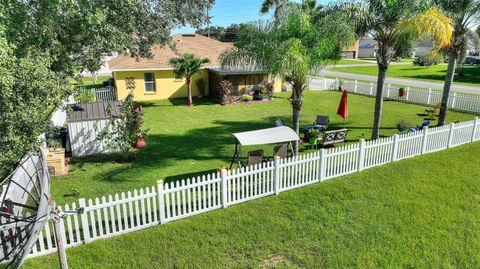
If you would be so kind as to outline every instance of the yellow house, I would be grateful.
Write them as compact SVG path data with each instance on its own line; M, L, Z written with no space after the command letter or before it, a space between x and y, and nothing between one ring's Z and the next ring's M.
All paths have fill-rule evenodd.
M274 81L274 92L281 91L282 81L277 78L273 79L267 73L260 71L221 69L220 58L222 53L232 48L234 44L221 42L198 34L178 34L171 37L176 51L169 46L162 47L157 45L151 48L153 56L149 58L136 59L124 54L113 59L108 62L114 77L118 100L122 100L133 90L135 101L145 101L187 97L185 78L175 77L174 68L169 63L170 59L185 53L191 53L200 58L208 58L211 62L204 66L201 72L193 77L192 84L192 95L197 97L201 94L196 82L202 78L206 84L204 95L212 95L221 79L226 79L232 82L231 92L240 94L250 90L255 86L265 81Z

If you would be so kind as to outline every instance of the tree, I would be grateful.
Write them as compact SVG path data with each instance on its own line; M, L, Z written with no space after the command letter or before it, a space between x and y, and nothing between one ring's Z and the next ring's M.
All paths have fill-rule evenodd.
M181 76L186 78L186 85L188 93L188 98L189 106L193 106L191 87L192 77L195 74L201 72L201 67L205 64L210 62L208 58L201 59L190 53L187 53L175 58L170 59L170 64L174 65L176 75Z
M354 23L358 36L362 36L368 32L378 44L377 62L379 71L378 73L374 120L372 134L372 139L379 139L383 102L383 93L386 75L389 65L395 54L395 47L409 36L422 37L432 36L436 45L435 52L448 45L451 34L450 20L434 8L430 8L426 5L427 1L407 0L392 0L388 1L380 0L368 0L363 2L341 2L332 4L327 8L327 12L339 14L339 16L346 16Z
M187 24L199 26L204 19L205 7L211 4L214 0L156 0L148 1L140 0L118 1L111 0L99 1L95 0L67 1L4 0L0 2L0 50L3 55L0 59L1 70L0 81L0 111L2 135L0 137L0 170L7 174L27 150L32 149L36 146L37 139L49 123L50 115L72 91L66 79L73 75L75 70L84 66L86 60L99 60L105 53L118 52L128 52L134 57L147 57L151 55L150 48L152 44L166 45L171 41L170 32L174 27Z
M264 1L261 6L260 13L262 14L266 14L270 12L270 10L274 9L274 16L275 18L279 18L282 12L287 6L290 1L286 0L264 0Z
M443 90L438 125L441 126L445 124L448 110L447 106L452 84L454 79L455 70L459 60L464 58L468 45L468 36L474 36L474 33L470 29L480 17L480 1L476 0L434 0L435 4L445 12L452 21L453 33L451 40L450 45L447 49L448 59L448 67Z
M277 18L273 21L261 22L250 24L238 34L235 48L222 55L222 64L223 68L262 69L273 75L281 77L292 85L292 97L291 101L293 116L293 128L299 134L299 124L300 114L303 102L303 93L307 87L307 78L311 69L319 67L331 61L339 59L342 46L354 42L354 35L352 27L342 21L327 17L314 23L311 17L296 5L291 5L284 18ZM298 143L294 147L298 151Z
M211 26L210 29L210 38L212 38L218 40L222 42L235 42L237 33L237 32L245 25L241 23L242 24L232 24L226 28L221 26ZM207 36L208 30L208 28L201 28L195 31L197 32L195 33Z

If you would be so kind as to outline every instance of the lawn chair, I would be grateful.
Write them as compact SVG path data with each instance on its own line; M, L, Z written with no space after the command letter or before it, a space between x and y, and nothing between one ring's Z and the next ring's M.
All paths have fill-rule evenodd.
M428 116L439 116L441 105L441 103L438 103L433 107L426 108L424 113Z
M419 125L416 127L410 128L411 131L414 132L422 131L424 128L425 127L426 127L430 125L430 121L427 120L425 121L420 125Z
M257 164L261 164L263 162L263 158L264 154L263 150L255 150L257 151L252 151L248 152L248 166L249 166Z
M274 158L278 157L277 156L282 159L287 158L288 152L288 144L284 144L282 145L281 145L274 147L273 154Z
M315 126L321 126L325 128L325 130L328 129L329 120L329 116L321 115L317 115L317 117L314 123L312 124Z
M279 127L284 126L283 122L280 118L276 118L278 119L275 119L274 124L275 127Z

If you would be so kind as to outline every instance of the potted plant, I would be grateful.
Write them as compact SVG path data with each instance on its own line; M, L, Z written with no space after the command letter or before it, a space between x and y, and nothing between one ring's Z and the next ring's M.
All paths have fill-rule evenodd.
M406 89L402 87L400 89L399 87L398 95L400 98L405 96L406 94Z
M397 127L398 131L402 132L402 133L408 130L408 124L403 120L402 120L397 123Z

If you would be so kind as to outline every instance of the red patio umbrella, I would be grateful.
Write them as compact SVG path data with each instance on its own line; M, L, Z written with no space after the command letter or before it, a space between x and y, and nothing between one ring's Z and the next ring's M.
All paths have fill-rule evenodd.
M344 90L344 91L341 98L339 106L337 111L337 115L340 115L343 119L344 127L345 129L345 121L348 116L348 103L347 105L348 94L347 90Z

